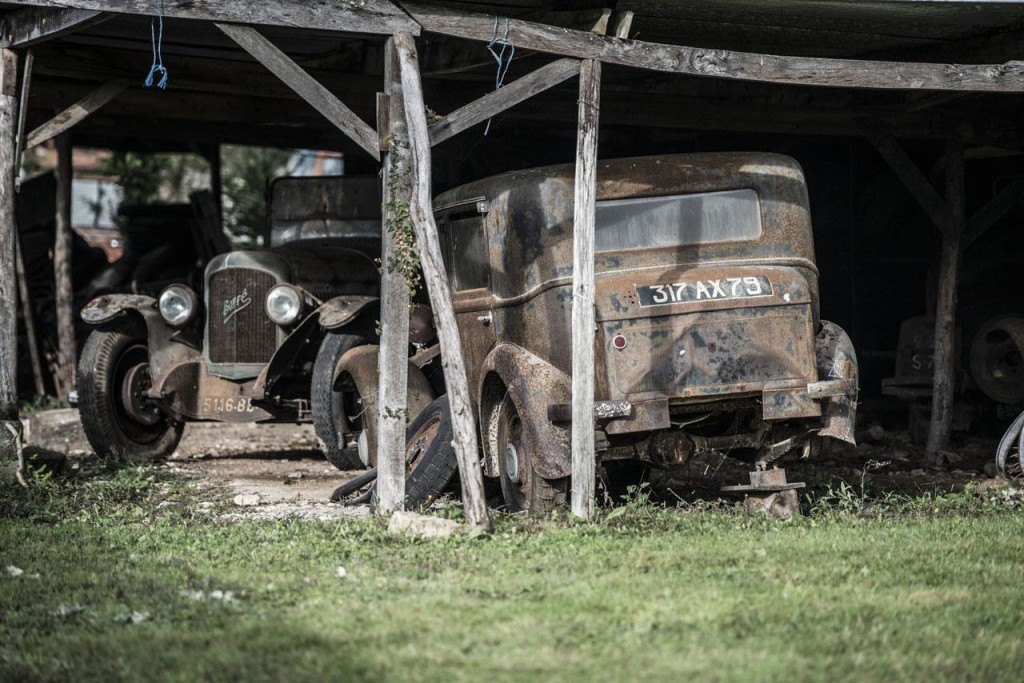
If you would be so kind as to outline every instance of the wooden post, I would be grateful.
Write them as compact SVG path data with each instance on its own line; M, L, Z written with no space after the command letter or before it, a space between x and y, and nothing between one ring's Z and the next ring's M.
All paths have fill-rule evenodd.
M16 377L17 361L17 332L15 246L16 242L15 225L15 171L17 102L16 98L17 66L17 54L11 49L0 49L0 428L6 432L8 424L15 425L19 432ZM4 438L0 434L0 443L8 443Z
M28 284L20 242L20 235L16 235L15 241L16 261L16 272L27 346L28 347L33 376L36 398L42 398L45 394L41 363L33 309ZM17 224L14 230L17 234Z
M954 393L955 342L957 278L965 207L964 159L962 144L959 140L948 143L946 162L946 205L949 216L943 235L935 320L934 365L932 412L926 448L926 456L931 459L939 458L939 452L948 447L952 424L952 413Z
M453 426L455 448L458 460L465 516L469 526L486 529L491 527L484 496L482 472L479 459L475 419L448 280L442 259L436 224L432 214L430 144L415 42L411 33L395 33L394 40L399 59L406 122L408 127L413 190L410 205L424 276L436 320Z
M601 69L600 61L584 60L581 66L580 79L574 207L574 252L572 318L572 477L571 507L573 514L587 520L593 518L596 469L594 429L594 345L595 341L594 264L596 178Z
M57 173L56 228L54 248L55 303L57 327L59 367L59 379L57 383L58 398L62 404L67 405L70 393L75 387L76 362L77 354L73 314L73 289L71 279L71 219L72 179L73 175L71 142L68 134L64 133L57 137Z
M407 282L402 273L393 270L393 265L400 253L391 230L402 229L401 207L409 206L412 191L409 163L408 133L405 119L399 62L393 38L388 38L385 47L385 96L380 99L382 110L378 116L382 134L381 147L386 150L383 166L383 212L381 287L381 338L379 360L378 402L377 513L383 516L404 508L405 446L407 399L410 296Z

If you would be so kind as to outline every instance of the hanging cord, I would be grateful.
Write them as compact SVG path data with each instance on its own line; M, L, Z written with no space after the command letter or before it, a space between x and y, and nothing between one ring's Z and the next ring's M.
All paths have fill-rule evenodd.
M498 33L499 19L496 15L494 19L493 36L487 45L487 49L493 57L497 63L495 83L495 91L502 87L516 50L515 46L510 39L510 30L509 19L505 17L504 34L500 39ZM491 122L490 118L485 128L484 135L489 133ZM500 50L496 50L494 46L500 46Z
M163 21L164 11L164 5L163 0L158 0L158 15L155 19L151 19L151 39L153 60L151 68L144 84L147 89L154 85L154 78L155 74L160 73L162 77L156 85L161 89L166 89L168 82L168 71L163 63L162 54Z

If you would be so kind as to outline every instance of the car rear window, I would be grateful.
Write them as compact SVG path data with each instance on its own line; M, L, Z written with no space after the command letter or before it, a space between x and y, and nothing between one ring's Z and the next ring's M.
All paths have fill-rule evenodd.
M719 192L597 201L596 205L595 250L602 252L752 240L760 237L762 231L758 195L752 188Z

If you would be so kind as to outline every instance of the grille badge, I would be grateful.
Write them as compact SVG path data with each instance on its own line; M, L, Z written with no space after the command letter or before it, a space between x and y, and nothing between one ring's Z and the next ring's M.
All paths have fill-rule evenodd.
M247 286L241 293L233 297L223 300L223 324L227 324L234 316L246 308L253 302L248 292Z

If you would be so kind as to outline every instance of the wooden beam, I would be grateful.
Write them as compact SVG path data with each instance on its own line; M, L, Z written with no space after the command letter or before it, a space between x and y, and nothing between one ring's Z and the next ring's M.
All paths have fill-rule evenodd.
M17 124L17 54L12 49L0 48L0 429L6 430L6 425L17 420L17 345L16 274L15 259L16 247L15 178L16 170L14 166L16 128ZM0 436L0 443L5 443L6 433Z
M25 149L29 149L68 130L101 108L126 89L129 84L125 81L111 81L101 86L81 99L29 134L25 142Z
M431 190L431 155L426 115L415 42L411 33L397 33L394 39L399 58L406 122L408 127L413 190L410 209L421 259L421 263L436 322L451 413L455 447L459 468L465 517L470 526L489 530L491 526L484 496L482 471L479 460L476 424L449 284L442 258L436 224L433 217Z
M23 48L53 39L103 22L112 16L101 11L65 8L31 7L8 13L0 19L0 47Z
M58 363L57 394L62 405L68 405L70 392L75 389L77 350L74 320L74 300L71 276L72 242L71 209L73 173L72 149L69 134L64 132L56 140L57 154L56 230L53 252L53 263L55 282L55 307L58 343Z
M305 0L230 0L202 1L170 0L164 3L164 16L174 19L185 19L357 33L390 34L396 31L403 31L418 35L420 26L387 0L318 0L312 3ZM89 10L152 17L157 11L157 3L153 0L11 0L5 4L54 8L61 9L71 5L80 10Z
M29 98L31 91L31 85L33 73L34 57L34 51L29 48L25 50L18 110L18 115L16 135L16 148L14 160L15 176L15 188L20 191L22 161L25 141L25 131L29 110Z
M941 451L948 448L952 425L954 396L956 307L958 276L965 201L965 189L963 145L958 141L952 141L947 144L946 165L946 201L950 217L949 229L943 237L939 268L938 292L935 316L934 363L932 411L926 448L926 457L937 461L941 456Z
M217 27L248 52L339 129L376 159L380 159L376 132L322 85L314 79L289 57L258 32L250 27L217 24Z
M579 59L563 58L550 63L450 113L429 126L431 144L436 145L479 123L485 121L535 95L557 85L579 73Z
M947 234L951 229L953 218L946 203L938 194L925 176L894 137L886 135L872 134L869 138L878 151L943 234Z
M662 44L597 35L593 33L510 19L510 37L516 47L635 68L697 76L776 83L833 87L900 90L946 90L972 92L1024 92L1024 62L1016 61L999 64L944 64L784 56ZM403 6L426 31L478 41L490 41L493 36L493 16L463 12L432 5L403 2Z
M408 216L402 216L400 207L409 206L412 193L412 186L407 129L398 54L392 37L385 44L384 64L385 96L381 101L387 108L381 115L388 131L385 135L388 147L383 166L383 218L381 278L381 333L379 358L378 401L377 476L378 514L387 515L404 508L405 488L405 446L407 402L410 296L407 280L395 262L401 257L392 231L404 229Z
M614 37L621 39L628 39L632 23L634 16L634 12L630 11L624 11L617 15L614 33Z
M594 272L596 181L601 69L600 62L590 59L582 61L580 74L573 224L574 243L572 321L572 415L571 430L572 452L572 483L571 506L573 514L587 520L593 519L596 472L594 422L595 277Z
M988 202L980 209L976 211L964 225L962 241L962 248L965 249L970 246L1024 198L1024 178L1017 178L1001 190Z

